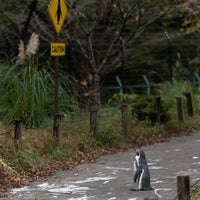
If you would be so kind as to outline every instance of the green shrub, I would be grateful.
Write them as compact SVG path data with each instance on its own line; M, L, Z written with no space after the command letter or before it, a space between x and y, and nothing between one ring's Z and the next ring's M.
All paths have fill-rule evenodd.
M176 97L181 97L182 101L183 111L185 113L187 113L185 92L186 93L191 93L193 104L194 111L199 111L199 94L197 88L189 83L184 81L180 81L175 84L171 84L167 82L167 83L160 85L158 89L157 88L157 92L160 96L162 101L168 109L168 113L170 114L171 118L177 118Z
M25 126L38 126L45 122L49 118L49 114L54 113L54 72L51 70L47 70L43 68L39 68L38 66L29 66L22 68L17 65L10 66L6 65L2 65L0 68L0 104L1 120L5 123L9 123L16 119L22 119ZM70 91L70 84L66 77L62 76L61 75L60 82L59 92L60 112L65 113L74 109L76 105L72 102L73 96L66 92Z
M46 153L51 156L57 160L62 160L68 156L69 154L69 152L67 148L63 148L59 147L49 146L50 147L46 149Z
M118 144L124 140L124 138L111 127L105 128L106 127L101 127L97 132L95 136L95 138L98 142L100 146L111 147L116 146L114 147L118 146Z
M22 151L17 151L15 155L15 158L13 162L15 165L15 167L18 167L25 170L29 171L33 171L37 169L39 167L43 167L45 164L41 157L35 152L33 151L28 150L24 150Z
M153 124L158 121L158 114L156 110L155 103L155 97L151 95L138 95L136 99L134 104L133 105L133 115L137 115L136 116L139 121L145 121L145 120L149 121ZM170 119L167 111L167 107L164 106L163 102L161 102L160 120L161 123L165 123Z
M196 196L191 197L191 200L200 200L200 195L198 194L194 195Z

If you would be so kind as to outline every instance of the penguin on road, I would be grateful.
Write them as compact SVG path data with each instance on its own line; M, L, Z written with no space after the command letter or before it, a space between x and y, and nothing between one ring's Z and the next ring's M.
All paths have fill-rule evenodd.
M152 189L150 181L150 174L144 151L140 149L136 149L136 155L134 161L134 178L133 178L135 183L138 182L138 190L152 190Z

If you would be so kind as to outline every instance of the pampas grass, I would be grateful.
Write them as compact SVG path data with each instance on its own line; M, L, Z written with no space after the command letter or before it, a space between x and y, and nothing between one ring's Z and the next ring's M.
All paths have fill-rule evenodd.
M31 37L30 38L29 42L26 49L26 54L28 57L32 57L31 56L36 54L38 49L39 49L39 37L36 33L32 33Z
M25 62L26 55L25 54L24 42L21 40L20 39L19 48L18 47L19 51L17 63L22 64Z
M26 57L30 58L34 56L37 52L38 51L40 42L39 41L39 37L36 33L32 33L31 37L30 38L27 47L26 45L26 49L25 51L25 46L23 41L21 40L20 39L19 47L19 51L17 63L22 64L26 63L25 62Z

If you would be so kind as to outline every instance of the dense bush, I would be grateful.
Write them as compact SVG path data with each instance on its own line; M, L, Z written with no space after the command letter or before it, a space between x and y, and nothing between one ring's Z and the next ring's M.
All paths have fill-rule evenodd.
M17 65L9 66L10 65L5 65L0 67L0 101L1 109L0 107L1 116L1 120L6 123L10 123L12 121L16 119L22 119L24 124L27 126L37 126L43 123L49 116L50 113L51 115L54 111L54 82L53 71L48 71L43 68L39 69L37 66L21 68ZM60 98L60 107L63 113L72 108L73 104L74 103L70 102L71 98L68 93L67 93L69 89L67 80L63 81L62 80L59 88Z
M141 121L147 120L152 122L151 123L153 124L159 120L158 117L158 112L156 106L155 97L152 95L138 95L134 104L133 105L133 115L136 115L138 120ZM165 123L170 119L169 115L167 111L167 107L164 106L163 102L161 103L160 114L160 121L161 123Z

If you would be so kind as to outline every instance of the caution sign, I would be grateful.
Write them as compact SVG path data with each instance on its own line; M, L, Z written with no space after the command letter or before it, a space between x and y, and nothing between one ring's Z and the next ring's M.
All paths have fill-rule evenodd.
M51 56L65 56L65 43L51 43Z

